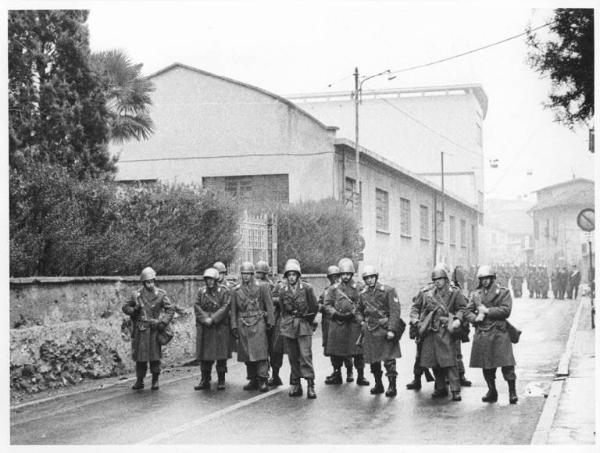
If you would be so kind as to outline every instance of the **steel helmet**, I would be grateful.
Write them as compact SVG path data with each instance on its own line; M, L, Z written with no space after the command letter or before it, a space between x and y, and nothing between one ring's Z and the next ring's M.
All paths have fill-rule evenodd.
M226 273L227 271L225 266L223 262L218 261L217 263L216 261L212 267L215 269L220 273L224 272Z
M205 270L203 276L204 279L209 278L211 278L218 281L220 276L218 271L214 268L209 268Z
M432 272L432 280L435 280L440 278L444 278L449 279L449 272L447 266L443 263L437 263Z
M370 276L374 276L378 277L379 275L374 266L372 265L365 265L362 274L362 278L365 279Z
M493 277L496 278L496 274L489 265L484 265L480 266L477 272L477 278Z
M337 266L333 265L332 265L328 267L327 272L327 276L339 275L340 274L340 270Z
M254 274L255 270L253 263L249 262L243 262L240 267L240 273L249 273Z
M154 280L156 277L156 273L151 267L147 267L142 270L140 277L140 279L142 282L150 280Z
M300 266L296 260L288 260L284 268L283 276L286 277L287 273L290 272L297 272L300 277L301 273L301 269Z
M255 272L261 272L267 274L269 273L270 269L270 268L267 262L262 260L257 262L255 268Z
M347 258L343 258L339 260L338 266L341 274L342 273L350 273L354 274L355 270L354 265L351 259Z

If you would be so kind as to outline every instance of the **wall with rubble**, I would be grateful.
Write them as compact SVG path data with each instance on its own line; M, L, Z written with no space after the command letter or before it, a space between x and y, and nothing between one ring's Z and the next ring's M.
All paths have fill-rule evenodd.
M124 374L132 371L134 365L130 355L130 319L122 311L121 306L140 285L138 277L34 277L10 279L10 355L11 391L33 393L46 389L74 385L86 379L96 379ZM198 291L204 283L199 276L170 276L157 278L157 285L166 291L176 305L176 312L172 325L175 334L173 339L163 350L163 364L175 365L193 361L195 353L195 324L193 305ZM327 282L324 276L302 276L312 283L318 295Z

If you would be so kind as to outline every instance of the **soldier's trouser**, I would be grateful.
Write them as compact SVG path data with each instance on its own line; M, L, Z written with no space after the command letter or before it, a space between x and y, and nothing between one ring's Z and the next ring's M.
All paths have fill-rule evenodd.
M284 337L285 346L287 352L291 370L290 379L290 384L298 383L300 378L311 379L315 379L314 370L312 362L312 336L308 335L300 336L295 339Z
M247 373L248 379L252 379L261 378L267 379L268 373L268 360L258 360L260 361L249 362L245 362L246 367L247 369Z
M435 378L435 386L434 386L436 390L442 390L446 388L446 378L447 378L452 392L460 392L460 382L458 372L456 365L451 367L434 367L433 371Z
M343 364L348 368L352 368L352 362L354 363L354 367L358 370L364 370L364 357L361 353L357 355L349 356L331 356L331 360L332 364L335 369L341 368Z
M147 372L148 366L148 362L136 362L136 377L140 379L144 378ZM161 363L159 359L158 361L150 361L150 370L152 374L160 374L160 365Z
M269 364L271 368L279 370L282 366L283 362L283 352L281 352L271 351L270 355L269 356Z
M221 360L217 360L216 363L216 369L217 373L223 372L226 373L227 371L227 359L223 359ZM210 374L211 372L214 361L201 361L200 366L201 370Z
M516 380L515 367L513 366L505 366L501 367L502 375L506 381ZM489 380L495 380L496 376L496 368L491 368L489 369L483 369L484 379Z
M454 348L456 355L457 364L457 368L459 375L459 376L464 374L465 372L465 368L464 366L462 353L461 346L462 341L459 339L454 342Z
M397 377L398 374L396 370L396 359L388 359L383 362L386 372L386 377ZM374 376L381 375L382 371L381 362L375 362L370 364L370 368L371 372Z

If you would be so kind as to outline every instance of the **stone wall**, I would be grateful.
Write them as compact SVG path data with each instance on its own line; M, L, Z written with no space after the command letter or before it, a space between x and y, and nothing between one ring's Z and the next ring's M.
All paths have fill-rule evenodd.
M133 363L130 357L130 335L128 327L128 318L121 310L122 305L136 288L140 286L138 277L36 277L10 279L10 355L11 391L34 393L40 390L76 384L86 379L95 379L127 373L133 369ZM157 285L167 292L176 305L176 313L172 325L175 335L171 343L163 349L163 364L172 365L193 361L195 352L195 323L193 308L196 295L203 283L199 276L170 276L157 278ZM302 276L312 283L318 296L326 283L325 277L320 275Z

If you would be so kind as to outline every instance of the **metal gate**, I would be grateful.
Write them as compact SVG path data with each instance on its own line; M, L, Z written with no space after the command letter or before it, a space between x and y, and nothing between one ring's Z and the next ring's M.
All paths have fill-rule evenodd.
M236 247L234 258L228 269L229 273L236 276L239 275L239 270L242 263L248 261L254 264L261 260L268 262L273 274L277 274L277 219L275 215L269 214L251 215L244 211L240 224L240 239Z

